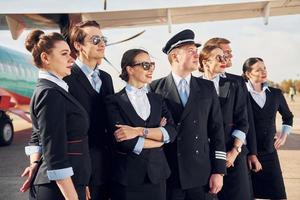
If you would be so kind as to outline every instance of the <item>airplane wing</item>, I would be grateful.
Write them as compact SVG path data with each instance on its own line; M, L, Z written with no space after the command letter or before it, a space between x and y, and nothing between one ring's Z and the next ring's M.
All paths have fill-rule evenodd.
M229 20L250 18L263 17L266 25L268 22L268 17L272 16L300 14L300 0L267 0L247 1L228 3L210 3L198 5L173 7L142 9L123 10L121 9L106 9L106 0L103 6L99 0L91 0L87 3L82 0L75 0L71 1L61 0L58 6L51 6L52 0L43 1L43 4L32 4L28 5L28 1L22 1L10 0L10 1L0 1L0 30L10 30L14 39L17 39L25 28L29 29L36 28L47 29L60 28L62 32L70 27L74 23L84 20L95 20L99 22L102 28L131 27L158 25L168 25L171 32L171 24L176 24L200 22L211 21Z

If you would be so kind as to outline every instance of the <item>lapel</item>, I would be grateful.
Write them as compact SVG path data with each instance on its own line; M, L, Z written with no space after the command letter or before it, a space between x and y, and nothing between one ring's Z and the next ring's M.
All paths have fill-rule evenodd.
M200 90L199 86L195 77L191 76L190 87L190 92L188 100L181 116L181 120L180 121L184 120L186 118L197 101L197 95L196 95Z
M153 125L151 124L156 124L155 121L156 119L160 119L161 117L161 112L158 112L158 111L162 105L157 101L156 100L155 95L154 97L154 93L148 92L147 95L149 100L150 106L151 107L150 110L150 115L148 119L148 124Z
M74 64L73 67L73 72L77 73L76 74L76 78L91 96L98 94L94 89L86 76L79 67L78 65Z
M105 81L104 74L102 70L99 70L100 75L99 76L102 82L99 94L102 94L100 95L105 96L106 93L107 95L106 88L107 88L106 85L107 81Z
M266 97L266 101L263 107L264 108L260 108L264 110L268 108L271 102L270 99L273 99L275 97L272 97L272 93L267 89L265 91Z
M222 104L226 102L229 97L230 91L231 82L228 79L220 77L219 84L219 97L220 101Z
M131 103L125 90L125 88L123 88L118 94L120 98L118 98L118 101L121 108L127 116L131 123L135 125L139 124L144 125L145 121L138 115ZM151 114L150 115L151 117Z
M166 78L166 85L164 89L163 94L162 94L165 98L170 99L174 102L177 104L175 105L181 105L181 109L183 109L183 105L180 98L177 88L177 87L174 81L171 72Z
M49 86L52 88L55 88L56 89L69 100L77 106L84 110L84 109L78 101L70 94L56 84L48 80L44 79L39 79L39 83L36 85L46 86L44 85Z

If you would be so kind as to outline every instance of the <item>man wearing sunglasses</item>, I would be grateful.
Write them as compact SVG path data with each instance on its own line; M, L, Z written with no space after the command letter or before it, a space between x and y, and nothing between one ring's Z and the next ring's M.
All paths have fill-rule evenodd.
M95 21L85 21L77 24L73 27L70 33L70 45L72 50L76 52L77 58L72 68L71 75L65 78L65 80L69 87L69 91L81 104L85 108L89 115L90 125L88 133L89 141L89 147L92 165L92 173L89 188L92 200L108 200L110 197L110 161L111 163L110 140L107 131L107 116L104 101L105 97L114 93L113 85L111 77L109 74L100 69L100 65L104 56L105 48L107 40L102 34L99 24Z
M223 177L226 169L225 165L226 159L222 115L217 95L212 82L196 78L191 75L191 72L196 70L199 65L199 56L196 49L201 45L194 42L194 32L190 30L184 30L171 38L166 44L162 51L167 55L172 68L172 72L168 76L152 82L150 86L153 91L163 96L177 126L177 130L178 134L176 140L171 144L167 144L164 149L171 169L171 175L167 182L167 200L198 200L211 199L221 190L223 182Z

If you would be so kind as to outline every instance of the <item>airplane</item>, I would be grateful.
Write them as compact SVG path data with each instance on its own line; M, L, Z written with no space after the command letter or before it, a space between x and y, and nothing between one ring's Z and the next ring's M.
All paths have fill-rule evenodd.
M26 115L29 111L29 107L30 99L32 95L38 75L38 69L31 64L31 60L30 56L2 46L0 46L0 145L10 145L13 139L13 130L14 132L12 121L6 113L7 110L12 113L17 115L26 121L31 122L31 119Z
M199 3L192 5L167 6L168 2L165 0L166 6L149 6L150 8L141 8L137 4L134 9L128 10L120 8L112 8L107 1L91 0L87 3L82 0L73 0L71 4L66 0L57 1L53 7L53 0L44 0L42 4L32 0L23 1L11 0L9 1L0 1L0 30L10 30L13 39L18 39L25 29L59 29L66 36L68 36L68 31L72 25L83 20L95 20L100 24L103 29L108 29L122 27L139 27L161 25L167 25L170 33L173 24L228 20L262 17L265 24L268 24L268 20L270 16L300 14L300 0L262 0L252 1L248 0L238 1L232 1L225 3L227 1L213 1L204 4ZM0 145L7 145L11 143L13 136L13 127L11 121L6 113L8 111L15 113L27 121L29 120L24 107L28 106L37 77L37 70L30 62L27 57L1 46L0 51L0 112ZM9 55L14 55L9 62L8 61ZM2 56L3 53L8 56Z

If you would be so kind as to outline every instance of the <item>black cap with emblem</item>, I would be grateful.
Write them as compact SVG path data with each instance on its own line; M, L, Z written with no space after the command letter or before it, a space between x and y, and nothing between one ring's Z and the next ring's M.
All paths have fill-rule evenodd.
M200 47L202 45L199 43L197 43L194 41L195 35L193 31L189 29L187 29L180 32L175 35L170 39L169 40L163 48L162 50L165 54L169 54L173 49L184 45L187 44L195 44L196 47Z

